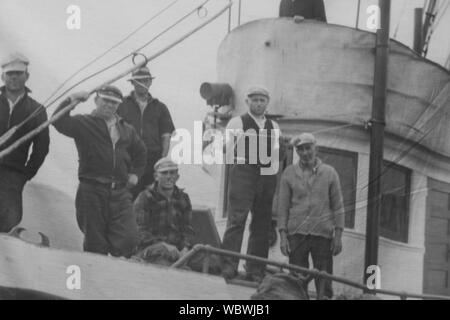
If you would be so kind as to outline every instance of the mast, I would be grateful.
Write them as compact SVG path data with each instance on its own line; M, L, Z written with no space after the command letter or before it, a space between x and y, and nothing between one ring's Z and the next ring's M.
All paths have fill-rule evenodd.
M361 8L361 0L358 0L357 7L357 12L356 19L355 28L358 29L359 29L360 12Z
M391 0L379 0L380 12L380 27L377 31L373 97L372 118L370 121L370 133L371 137L370 148L369 180L368 195L365 257L364 284L370 275L365 272L369 266L378 264L378 249L379 227L379 220L381 208L381 173L383 161L383 151L384 135L387 82L389 49L390 14Z
M414 43L413 48L417 53L421 55L422 54L423 42L423 9L421 8L416 8L414 11Z

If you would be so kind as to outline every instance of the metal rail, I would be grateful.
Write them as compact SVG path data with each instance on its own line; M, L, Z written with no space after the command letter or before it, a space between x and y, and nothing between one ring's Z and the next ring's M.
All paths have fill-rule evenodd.
M197 244L190 251L171 266L171 268L179 268L185 265L195 255L201 252L205 252L206 256L203 262L203 273L208 273L210 262L210 256L213 254L241 259L248 261L257 262L268 265L279 267L281 272L284 269L294 271L308 275L309 276L305 279L307 283L316 278L329 280L344 284L361 290L364 292L371 294L382 294L392 296L398 296L402 301L411 298L430 300L450 300L450 297L446 296L419 294L399 291L395 291L380 289L369 289L363 284L340 277L328 274L328 273L314 269L309 269L286 263L279 262L254 256L242 254L221 249L216 248L208 245ZM318 298L322 297L322 293L318 292ZM321 285L325 283L320 280ZM324 289L319 288L319 291Z

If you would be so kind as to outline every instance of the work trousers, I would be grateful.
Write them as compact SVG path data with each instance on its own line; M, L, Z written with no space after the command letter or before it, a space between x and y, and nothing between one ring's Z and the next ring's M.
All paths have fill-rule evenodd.
M261 175L260 168L254 165L234 164L231 168L229 178L227 219L227 226L223 238L222 249L238 252L242 251L241 250L246 221L249 212L251 212L252 217L249 229L249 234L247 254L257 256L263 258L267 258L269 249L269 237L271 225L272 203L276 185L276 175ZM266 265L248 261L246 265L248 274L262 274ZM237 271L239 260L232 258L223 258L223 268L231 268Z
M295 234L288 237L289 244L291 252L289 258L289 263L295 265L306 268L309 268L309 256L311 253L311 256L314 268L332 274L333 272L333 261L331 247L331 241L333 240L324 237L311 235ZM320 293L325 297L332 298L333 296L332 284L330 280L316 278L315 280L316 292L319 293L321 282L323 282L323 292Z
M0 167L0 232L8 233L21 222L23 214L22 194L24 186L27 180L25 175L17 171L1 166Z
M76 214L78 225L84 235L84 241L83 245L84 251L102 254L110 254L114 256L119 256L130 257L139 242L137 224L132 205L132 197L128 189L124 188L113 190L107 187L102 186L86 182L80 182L76 198Z

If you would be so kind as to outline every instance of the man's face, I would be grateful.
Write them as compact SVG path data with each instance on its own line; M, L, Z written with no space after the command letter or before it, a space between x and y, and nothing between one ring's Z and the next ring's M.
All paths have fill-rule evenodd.
M316 157L316 148L315 144L309 143L308 143L296 147L296 151L300 159L303 163L310 164L314 164Z
M269 98L263 95L262 95L256 94L258 95L253 95L247 98L246 102L252 114L256 116L263 116L267 108L269 102Z
M119 105L119 102L112 100L100 97L96 97L95 101L98 113L106 118L109 118L113 116L116 112Z
M2 73L2 79L7 89L8 90L14 92L19 92L24 90L26 81L28 80L29 76L28 72L24 71L10 71Z
M132 83L134 87L134 89L137 94L144 95L147 93L152 83L152 79L150 78L145 79L133 80Z
M161 188L165 190L170 190L174 188L176 183L179 178L179 174L177 169L173 169L175 170L171 170L160 172L156 172L155 175L155 179L158 183Z

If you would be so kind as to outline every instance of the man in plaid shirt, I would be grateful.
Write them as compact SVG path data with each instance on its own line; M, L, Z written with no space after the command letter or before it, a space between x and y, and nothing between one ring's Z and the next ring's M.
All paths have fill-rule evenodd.
M134 208L137 218L140 242L138 249L137 257L147 262L166 264L170 264L175 261L192 247L192 241L194 233L191 223L192 208L189 196L175 185L179 177L178 168L177 164L168 158L162 158L154 165L155 173L155 183L149 186L143 191L139 195L135 201Z

